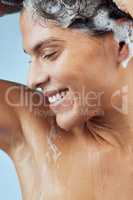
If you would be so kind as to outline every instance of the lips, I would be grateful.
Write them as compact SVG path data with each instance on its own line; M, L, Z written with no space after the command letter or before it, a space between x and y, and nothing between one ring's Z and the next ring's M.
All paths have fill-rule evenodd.
M50 107L53 111L58 112L63 111L68 109L69 106L69 109L72 104L71 98L70 96L70 92L68 88L64 88L64 89L53 90L47 91L44 93L44 95L47 100Z
M48 100L49 104L56 103L56 101L58 101L65 97L65 96L68 92L69 90L66 88L62 89L52 90L47 91L44 93L44 97Z

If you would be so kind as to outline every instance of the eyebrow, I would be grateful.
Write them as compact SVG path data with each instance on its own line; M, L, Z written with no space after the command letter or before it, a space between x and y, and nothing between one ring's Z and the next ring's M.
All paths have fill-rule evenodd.
M54 48L55 44L53 44L58 42L62 43L65 41L63 40L62 40L51 37L51 38L46 39L48 40L37 42L39 43L34 46L35 47L30 48L32 49L29 51L33 53L38 52L43 48L43 49L48 47L51 46L52 47L53 46ZM27 49L23 49L24 51L24 53L29 54L26 50Z

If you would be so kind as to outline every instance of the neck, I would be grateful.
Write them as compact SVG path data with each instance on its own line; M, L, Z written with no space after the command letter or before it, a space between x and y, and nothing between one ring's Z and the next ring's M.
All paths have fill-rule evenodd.
M133 72L133 62L131 62L127 69L123 69L122 67L119 67L119 76L117 84L115 84L111 90L111 95L109 95L107 102L108 105L104 111L104 115L97 117L95 117L90 120L89 120L84 124L73 129L72 132L78 135L80 135L88 132L89 131L90 133L98 138L102 139L108 143L115 146L120 146L123 148L130 147L128 146L133 146L133 92L132 88L133 84L133 80L132 76ZM102 104L104 105L107 103L105 102Z

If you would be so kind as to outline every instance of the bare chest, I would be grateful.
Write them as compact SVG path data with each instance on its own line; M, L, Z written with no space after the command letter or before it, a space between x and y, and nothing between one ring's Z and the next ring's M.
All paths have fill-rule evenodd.
M103 144L103 146L96 146L90 138L75 136L70 137L68 136L64 139L63 137L49 136L45 138L46 142L46 146L44 149L41 145L36 147L36 149L29 150L30 149L24 147L25 151L23 149L18 152L16 158L15 163L20 181L23 197L24 200L30 200L28 199L37 200L74 200L72 199L81 200L81 199L88 200L113 200L117 199L126 200L131 200L133 193L133 168L132 161L129 157L124 155L119 149L111 148ZM35 151L40 148L40 151Z

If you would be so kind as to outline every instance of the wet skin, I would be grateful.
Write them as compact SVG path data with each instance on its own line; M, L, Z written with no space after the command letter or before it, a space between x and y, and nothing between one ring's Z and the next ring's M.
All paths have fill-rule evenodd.
M7 152L14 161L19 178L24 200L36 200L40 199L53 200L72 200L76 199L93 200L131 200L133 193L133 186L132 182L133 170L133 129L132 125L133 113L132 89L133 81L132 75L133 71L133 62L131 61L126 70L122 68L121 63L128 55L127 44L120 48L119 44L113 39L113 35L109 34L103 37L93 37L78 30L63 29L52 22L46 24L39 21L34 21L30 14L26 11L22 14L20 22L23 39L24 51L31 55L31 63L28 82L30 88L36 88L41 87L43 92L50 89L67 88L68 92L63 102L57 109L46 105L33 106L32 112L28 107L24 106L13 107L6 102L4 97L6 92L9 87L14 86L14 83L9 83L4 81L0 81L0 109L2 114L0 116L0 145L3 150ZM120 112L113 107L111 103L111 98L113 94L124 86L128 87L128 100L127 104L128 110L127 114ZM21 90L16 88L9 96L10 101L14 103L19 102ZM119 94L112 101L117 108L121 107L122 101ZM87 98L87 102L85 101L86 97L91 90L100 97L93 94L93 98ZM28 93L28 99L35 92L25 88L25 92ZM52 111L52 116L45 116L46 111ZM34 96L35 103L38 99L39 93ZM45 98L42 93L43 100ZM19 89L22 86L18 85Z

